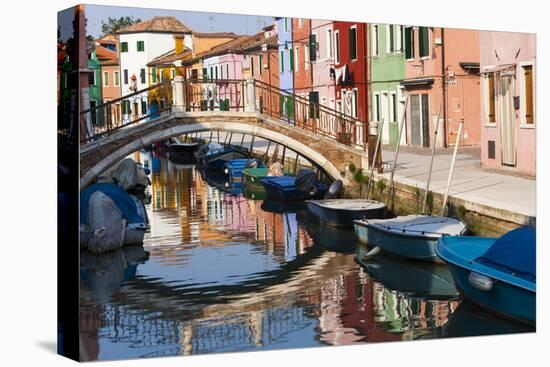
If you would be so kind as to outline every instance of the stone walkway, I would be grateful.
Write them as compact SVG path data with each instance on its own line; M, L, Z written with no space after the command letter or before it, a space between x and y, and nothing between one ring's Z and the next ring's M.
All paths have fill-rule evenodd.
M465 200L470 203L492 208L498 211L504 211L526 216L530 222L536 218L536 180L481 170L480 148L462 148L457 155L450 191L450 196ZM399 153L394 181L401 183L425 189L430 161L431 149L402 148ZM452 158L453 149L437 149L434 161L430 190L444 195ZM390 164L385 165L391 167L395 152L393 148L383 146L382 153L382 160ZM388 168L381 176L389 180L390 172Z

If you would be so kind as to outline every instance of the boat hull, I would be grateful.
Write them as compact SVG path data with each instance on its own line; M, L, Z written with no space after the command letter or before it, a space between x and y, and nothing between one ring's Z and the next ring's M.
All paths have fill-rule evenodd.
M380 206L370 209L353 210L338 208L333 208L323 205L322 203L328 200L322 200L318 201L308 200L306 202L308 211L320 220L331 226L340 227L352 227L355 220L364 219L383 218L385 209L385 206Z
M378 230L377 228L361 222L356 221L354 222L356 234L360 242L374 246L380 247L384 251L402 257L417 260L436 262L441 263L442 261L435 252L435 248L438 238L433 238L425 236L403 236Z
M536 292L534 283L525 280L517 279L512 275L503 273L473 261L483 254L494 242L496 238L465 238L464 245L456 244L462 237L442 238L437 245L437 254L448 264L457 287L464 296L476 304L489 311L510 319L532 325L536 322ZM493 281L491 290L481 290L470 284L469 277L472 272L491 278ZM448 243L453 243L453 251L449 251Z
M138 224L127 225L125 231L123 245L133 245L142 244L145 236L147 225L144 223ZM90 235L87 226L81 226L80 231L80 238L79 240L80 246L85 248L88 246Z

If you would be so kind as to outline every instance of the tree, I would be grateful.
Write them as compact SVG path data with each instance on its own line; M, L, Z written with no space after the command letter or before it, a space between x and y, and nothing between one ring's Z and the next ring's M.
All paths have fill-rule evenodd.
M102 30L103 36L116 33L119 30L130 25L141 22L141 19L127 16L125 17L121 17L117 19L115 18L108 17L107 22L102 21Z

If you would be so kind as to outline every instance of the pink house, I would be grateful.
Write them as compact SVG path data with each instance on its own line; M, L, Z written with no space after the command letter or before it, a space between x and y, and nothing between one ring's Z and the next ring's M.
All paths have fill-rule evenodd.
M483 168L503 170L534 177L536 173L536 41L535 34L484 31L480 33L481 67L482 78L481 91L483 108L481 114L482 124L482 143L481 148Z
M316 52L311 63L312 69L312 90L318 93L318 100L321 105L332 109L336 108L335 102L336 98L335 69L335 47L333 22L326 20L319 20L313 19L311 22L311 32L312 36L317 42ZM322 114L320 124L322 129L335 133L335 128L333 118L329 122L327 115Z

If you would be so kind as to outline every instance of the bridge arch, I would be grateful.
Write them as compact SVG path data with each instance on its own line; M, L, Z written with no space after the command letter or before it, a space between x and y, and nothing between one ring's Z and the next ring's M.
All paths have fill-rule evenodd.
M252 135L285 146L298 153L309 160L323 171L328 176L333 180L340 179L346 182L339 169L329 160L310 146L294 138L277 131L270 129L268 125L254 124L239 122L231 122L230 121L207 121L201 122L197 121L173 125L169 124L164 128L147 130L146 126L138 137L125 143L99 160L86 170L80 180L80 186L81 190L90 184L97 177L106 170L132 153L158 142L177 136L207 131L218 131L230 133L236 133ZM93 149L101 149L101 144Z

